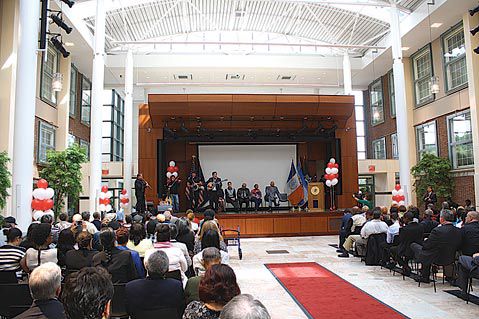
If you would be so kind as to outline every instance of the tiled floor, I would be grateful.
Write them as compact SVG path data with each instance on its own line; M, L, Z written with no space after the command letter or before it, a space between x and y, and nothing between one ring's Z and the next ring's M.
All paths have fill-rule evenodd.
M392 276L389 271L378 266L366 266L357 258L342 259L338 258L334 248L327 245L337 243L337 237L329 236L313 237L271 238L242 239L243 260L239 261L236 247L230 247L231 264L237 275L242 292L251 294L262 301L271 313L273 319L294 319L307 318L298 306L264 266L265 263L310 261L317 262L391 307L414 319L475 318L479 316L479 306L472 304L467 305L463 301L441 290L446 289L453 289L449 284L443 285L441 281L437 286L438 292L434 293L432 285L423 284L419 288L416 282L408 278L404 282L400 275ZM267 254L265 250L284 250L288 250L290 254ZM475 290L479 291L478 286Z

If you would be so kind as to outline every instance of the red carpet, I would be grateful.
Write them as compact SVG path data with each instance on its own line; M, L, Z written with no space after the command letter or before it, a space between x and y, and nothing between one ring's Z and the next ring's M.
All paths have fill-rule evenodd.
M391 319L408 318L338 276L330 271L315 263L309 262L303 263L295 263L267 264L265 265L288 292L296 302L310 318L339 319L359 318L372 319Z

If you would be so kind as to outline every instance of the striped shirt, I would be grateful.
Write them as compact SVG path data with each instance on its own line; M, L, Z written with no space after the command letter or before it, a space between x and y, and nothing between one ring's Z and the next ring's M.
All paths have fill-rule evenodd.
M20 261L25 254L25 248L6 244L0 247L0 271L16 271L21 269L20 265Z

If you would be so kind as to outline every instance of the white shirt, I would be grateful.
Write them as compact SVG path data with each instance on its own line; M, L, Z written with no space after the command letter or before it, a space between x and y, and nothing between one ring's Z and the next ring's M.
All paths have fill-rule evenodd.
M56 264L58 262L57 257L57 249L55 248L43 250L40 251L40 263L38 263L38 250L37 250L33 248L29 248L26 252L24 259L25 258L26 265L30 271L31 271L40 265L48 262L52 262Z
M374 219L365 223L363 226L361 230L361 237L367 239L371 234L387 233L388 229L388 227L386 223L378 219Z
M202 258L203 251L201 251L201 252L193 256L193 267L197 275L203 275L205 271L205 269L203 263L203 256ZM229 264L229 254L221 250L220 249L221 257L221 263L224 264Z
M86 229L89 233L93 235L97 232L98 232L98 231L95 225L90 222L86 221L83 222L86 224Z
M188 268L187 262L183 253L180 249L174 246L167 242L168 243L155 243L154 248L149 250L145 252L145 260L147 260L150 254L157 250L161 250L165 252L168 257L169 261L169 267L168 271L171 272L171 271L180 270L184 288L186 286L187 278L185 274Z
M398 235L400 226L399 223L399 221L395 221L392 225L388 227L386 242L390 244L393 243L394 237L394 236Z
M178 248L182 251L185 258L187 262L188 267L192 265L192 260L189 254L186 244L172 240L171 243L173 246Z
M352 233L353 231L354 233L355 227L359 226L363 226L366 221L366 218L364 214L355 214L357 215L353 215L351 218L353 222L351 229Z

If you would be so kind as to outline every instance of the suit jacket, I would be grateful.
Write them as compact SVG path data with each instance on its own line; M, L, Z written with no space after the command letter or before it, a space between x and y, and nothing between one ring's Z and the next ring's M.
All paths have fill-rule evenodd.
M434 220L426 219L422 221L421 221L420 225L423 227L424 231L424 233L430 233L433 229L439 225L439 222L438 222Z
M138 278L138 276L132 256L129 251L123 251L115 247L114 247L112 251L112 255L111 259L109 263L107 263L107 255L103 251L98 253L93 256L93 266L102 266L108 270L112 277L112 282L115 284L121 283L125 283Z
M479 252L479 222L473 222L463 225L465 226L461 229L462 233L462 248L461 246L462 254L465 255L471 256L475 253Z
M71 250L66 253L66 259L65 257L67 271L70 273L77 271L85 267L91 267L93 264L93 256L98 252L95 250L78 249L80 250Z
M64 312L64 308L61 302L56 299L48 299L50 300L38 301L34 301L31 307L27 310L14 318L15 319L65 319L66 317Z
M242 187L237 189L237 195L239 199L245 199L249 200L251 193L250 195L250 190L247 188L242 188Z
M185 302L182 282L176 279L167 278L169 279L147 277L146 279L137 279L126 284L125 289L125 301L127 312L131 315L137 314L144 311L148 311L166 308L176 308L180 317L182 315L185 307Z
M405 256L411 258L415 255L414 254L409 246L413 243L416 243L422 245L423 243L423 238L424 230L422 226L416 222L410 222L410 223L399 229L399 234L396 238L398 246L398 254L401 256Z
M460 229L451 224L445 224L432 230L430 235L424 244L420 256L420 262L435 263L442 265L446 265L451 263L454 261L456 252L460 249L462 240L462 234Z

